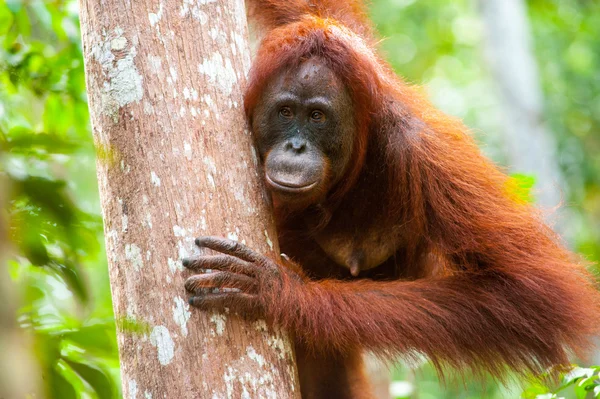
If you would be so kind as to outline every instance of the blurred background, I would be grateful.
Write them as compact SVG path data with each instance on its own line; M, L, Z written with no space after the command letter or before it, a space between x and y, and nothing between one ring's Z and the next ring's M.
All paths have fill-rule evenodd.
M120 398L119 364L95 171L95 157L87 109L77 1L0 1L0 263L0 398L27 397L70 398ZM414 84L423 84L435 104L448 113L463 118L481 144L483 151L514 176L530 198L547 211L547 218L571 247L596 264L600 259L600 2L591 0L371 0L370 13L382 37L381 49L398 73ZM600 397L597 368L581 368L566 377L563 386L549 387L511 383L506 385L439 382L426 362L413 370L401 364L393 371L393 393L398 398L509 398Z

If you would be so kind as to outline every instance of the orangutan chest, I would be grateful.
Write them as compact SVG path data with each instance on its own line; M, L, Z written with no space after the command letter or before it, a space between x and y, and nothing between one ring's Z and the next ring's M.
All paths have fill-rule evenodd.
M383 263L393 255L397 251L399 244L398 235L392 230L381 231L381 229L365 229L361 231L349 231L324 228L325 229L317 233L314 238L323 251L333 260L342 267L348 268L353 276L358 276L360 272L377 267Z

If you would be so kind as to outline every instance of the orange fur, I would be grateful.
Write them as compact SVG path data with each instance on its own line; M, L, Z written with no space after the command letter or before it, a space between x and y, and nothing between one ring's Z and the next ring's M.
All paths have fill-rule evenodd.
M306 377L310 356L336 363L341 358L355 359L359 350L368 349L386 356L427 356L441 373L448 367L480 374L487 371L502 380L508 369L523 374L544 372L553 367L567 367L572 356L583 356L592 346L591 339L600 332L600 299L581 260L567 250L531 206L517 202L506 192L507 176L483 157L463 123L436 110L417 89L404 83L375 52L374 42L361 2L349 0L300 1L252 0L255 17L268 32L260 47L244 102L250 119L267 81L282 70L294 67L309 57L318 57L344 81L353 98L359 135L355 145L352 165L343 183L333 189L327 203L320 205L331 218L346 219L341 225L358 231L371 225L383 229L401 226L397 253L380 267L353 279L321 251L302 221L310 211L279 221L282 249L300 264L312 281L302 294L285 290L271 300L279 323L296 333L301 373ZM320 373L314 386L336 385L331 373Z

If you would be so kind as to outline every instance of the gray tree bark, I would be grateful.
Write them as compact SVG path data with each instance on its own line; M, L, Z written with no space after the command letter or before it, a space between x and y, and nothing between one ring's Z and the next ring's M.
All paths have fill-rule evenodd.
M535 193L539 204L546 209L553 209L563 202L567 185L558 164L555 140L545 123L543 115L543 93L540 83L538 67L532 47L532 41L526 7L524 0L479 0L479 6L484 25L486 55L497 86L503 115L502 132L505 139L506 152L511 169L516 172L533 175L536 179ZM556 223L559 230L566 234L564 220L565 212L550 215L549 221Z
M242 111L242 90L250 64L244 3L240 0L157 0L140 2L109 0L81 0L81 19L87 86L93 132L98 152L97 164L114 310L119 328L118 335L124 398L214 398L253 397L277 398L300 397L292 345L286 334L278 329L270 329L264 322L244 323L232 314L204 313L189 308L183 286L184 276L179 261L192 253L194 237L201 235L222 235L246 244L266 254L278 256L277 236L258 168L257 156Z

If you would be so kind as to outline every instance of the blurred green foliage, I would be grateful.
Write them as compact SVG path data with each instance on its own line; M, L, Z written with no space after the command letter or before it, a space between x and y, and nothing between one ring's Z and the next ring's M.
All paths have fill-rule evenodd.
M8 210L10 217L9 234L16 254L9 262L9 271L21 295L22 306L18 315L20 326L31 332L47 398L115 398L119 396L117 347L105 258L102 244L102 228L94 166L94 152L89 125L77 10L73 2L12 2L0 2L0 130L1 168L9 184L10 202Z
M576 367L564 376L561 384L551 392L544 386L540 384L533 384L523 392L522 397L525 399L558 399L564 396L567 392L571 393L578 399L583 399L600 396L600 385L599 381L600 373L600 365L594 367L586 368Z
M576 240L577 250L596 262L600 261L600 75L600 1L591 1L531 0L530 5L530 15L536 39L535 43L546 97L546 116L557 139L559 160L569 186L568 205L578 210L578 220L572 221L577 233Z
M86 99L77 7L76 1L0 1L0 171L9 181L10 236L15 252L7 267L20 294L19 325L33 335L36 353L48 398L110 398L120 396L118 357L94 166L94 155ZM576 249L594 261L600 260L600 29L600 5L597 1L532 0L528 2L546 101L546 116L558 143L561 166L569 183L567 203L576 211L571 224L576 232ZM371 15L384 39L381 45L395 69L413 83L425 83L432 100L445 111L465 119L485 145L484 150L498 162L503 163L497 100L482 54L482 27L474 0L372 0ZM523 389L516 383L501 387L490 381L487 385L440 383L431 368L424 364L415 371L400 364L393 377L406 382L413 393L405 397L434 398L506 398L519 396ZM552 391L534 383L522 394L525 398L552 398L565 395L580 398L599 393L597 368L579 369L565 376L564 383ZM535 177L514 175L514 182L520 198L528 201Z

